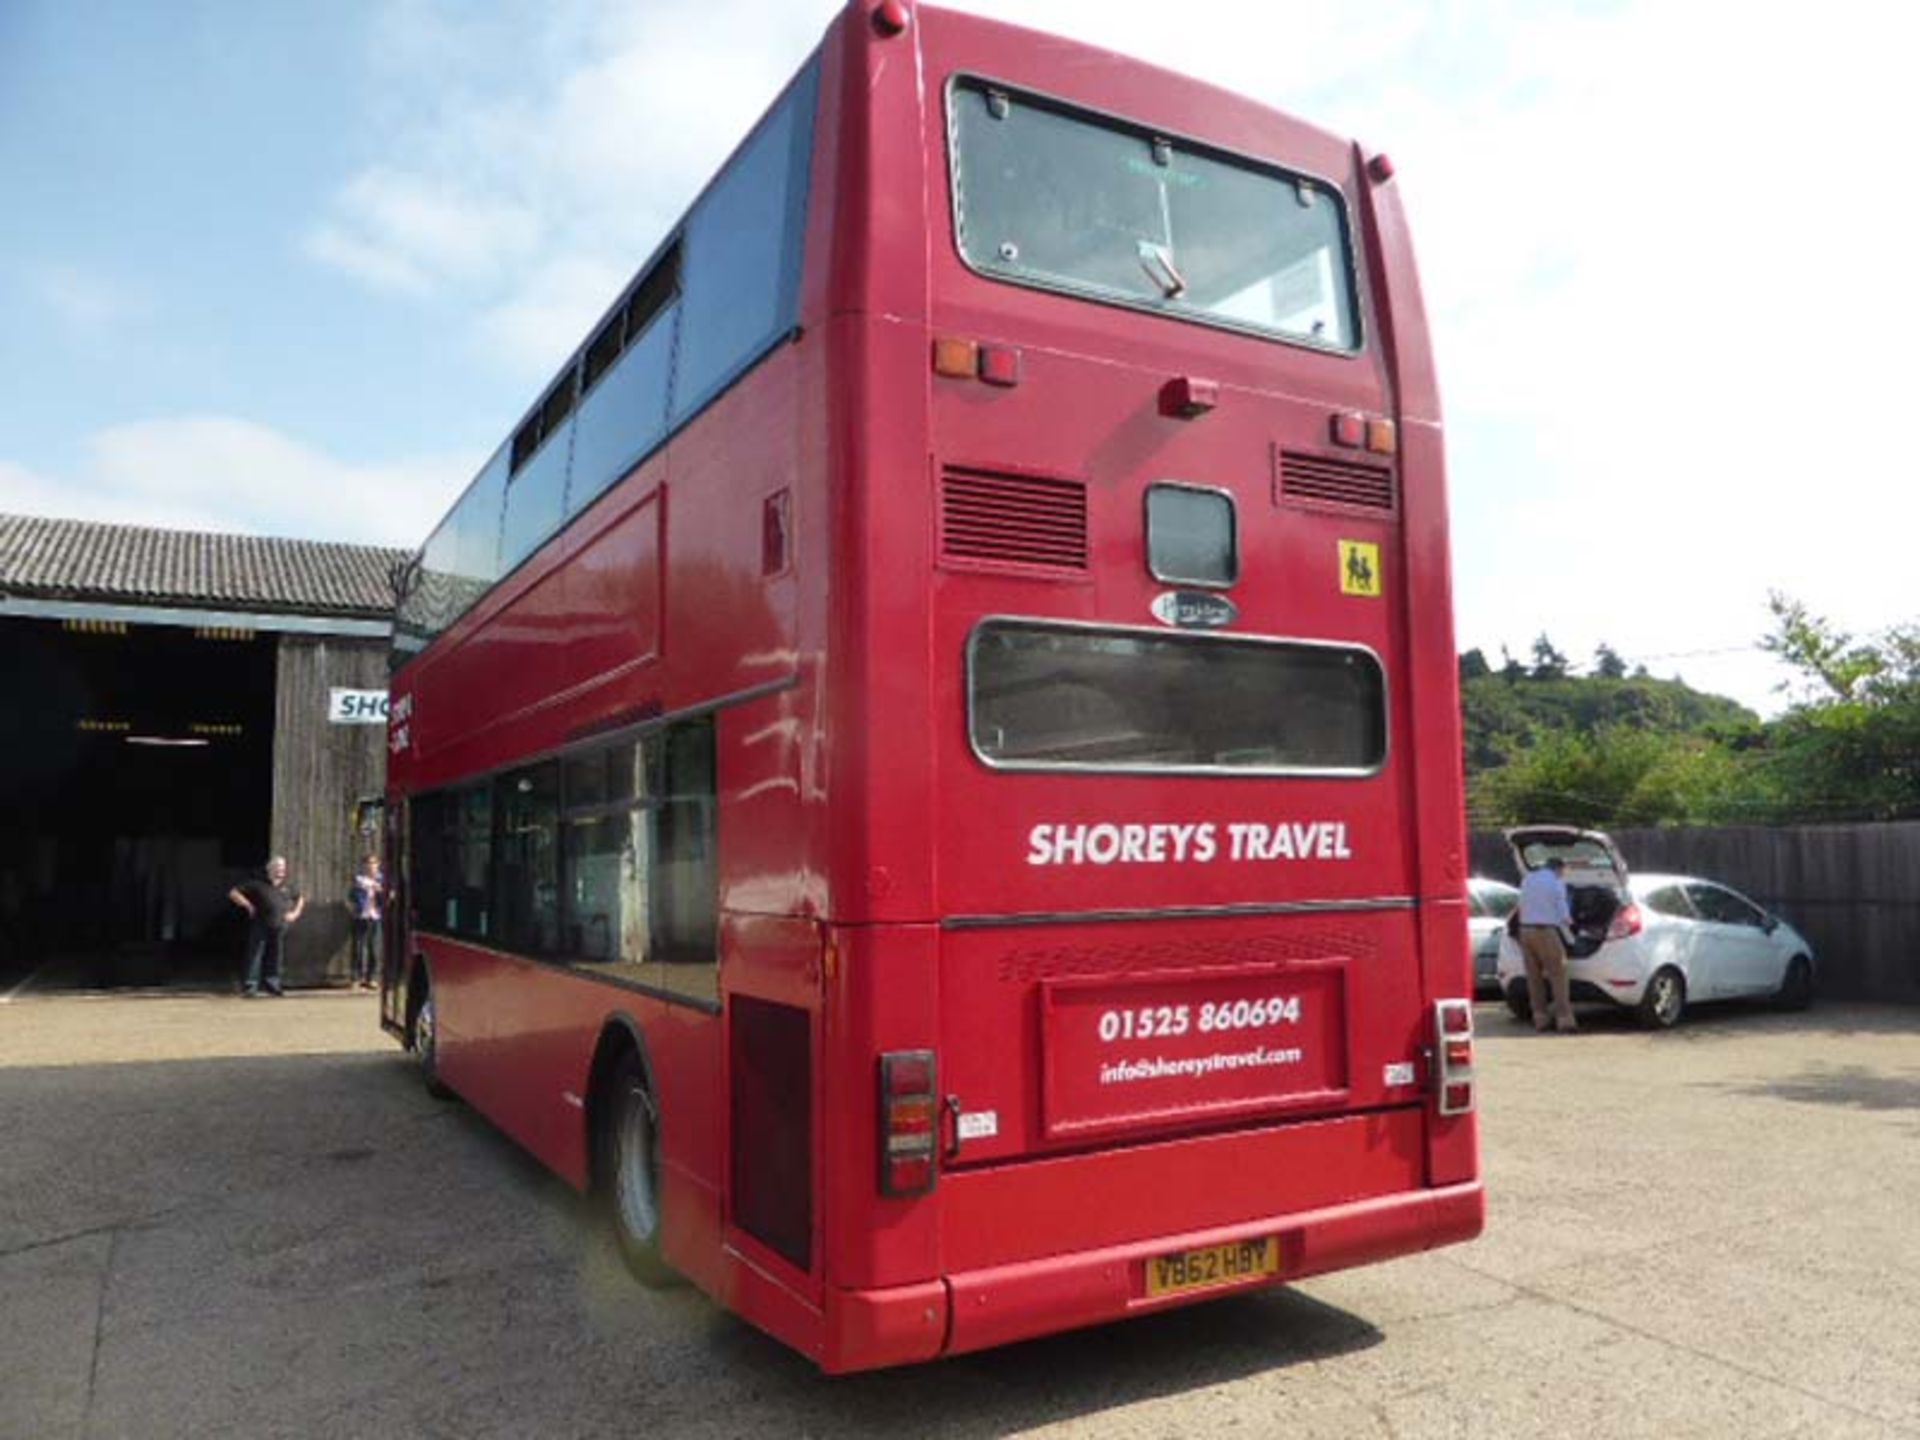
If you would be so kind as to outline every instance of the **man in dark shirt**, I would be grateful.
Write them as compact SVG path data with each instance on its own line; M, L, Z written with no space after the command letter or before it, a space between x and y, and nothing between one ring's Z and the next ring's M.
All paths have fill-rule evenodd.
M260 992L263 978L267 995L280 996L283 992L281 975L284 937L287 927L298 920L304 909L304 897L287 885L288 866L283 856L270 859L263 874L230 889L229 900L247 912L250 918L247 948L247 971L242 994L252 997Z

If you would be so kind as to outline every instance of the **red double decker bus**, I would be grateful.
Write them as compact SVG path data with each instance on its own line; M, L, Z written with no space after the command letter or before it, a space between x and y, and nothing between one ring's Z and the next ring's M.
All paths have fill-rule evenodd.
M1245 1290L1472 1237L1483 1223L1474 1110L1458 724L1438 403L1408 232L1386 158L1186 77L1011 27L893 1L856 0L427 541L403 588L391 702L389 835L402 894L386 961L381 1014L438 1090L455 1092L576 1186L601 1190L627 1260L645 1280L680 1275L833 1372L911 1362Z

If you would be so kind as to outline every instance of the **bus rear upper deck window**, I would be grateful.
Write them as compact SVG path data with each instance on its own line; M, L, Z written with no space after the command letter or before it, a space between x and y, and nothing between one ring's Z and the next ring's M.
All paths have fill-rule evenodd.
M990 276L1348 351L1358 347L1348 226L1341 198L1326 184L1020 95L969 80L955 83L949 98L955 217L960 252L971 267Z
M996 767L1051 769L1371 773L1384 763L1386 751L1385 679L1373 653L1354 647L1219 636L1085 628L1022 620L988 620L975 629L969 653L970 732L977 755Z

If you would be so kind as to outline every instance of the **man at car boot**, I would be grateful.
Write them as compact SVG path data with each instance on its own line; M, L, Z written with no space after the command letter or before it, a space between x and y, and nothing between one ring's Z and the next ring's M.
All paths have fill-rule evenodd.
M1531 1012L1536 1031L1546 1031L1550 1024L1559 1031L1571 1034L1576 1028L1570 1003L1565 936L1572 934L1573 922L1568 891L1563 879L1564 861L1556 856L1523 877L1518 905L1519 936L1525 964ZM1549 1019L1546 989L1551 987L1551 1023Z
M247 912L250 919L247 947L247 966L243 994L250 997L260 993L264 974L265 992L274 997L282 994L282 965L285 929L298 920L305 906L304 897L287 885L288 867L285 858L277 856L270 859L263 874L229 890L229 900Z

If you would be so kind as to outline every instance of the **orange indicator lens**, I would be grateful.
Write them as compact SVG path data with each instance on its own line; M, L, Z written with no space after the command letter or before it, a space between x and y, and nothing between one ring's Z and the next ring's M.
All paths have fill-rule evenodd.
M936 374L956 378L974 378L979 372L979 346L975 341L950 338L939 338L934 341L933 367Z

